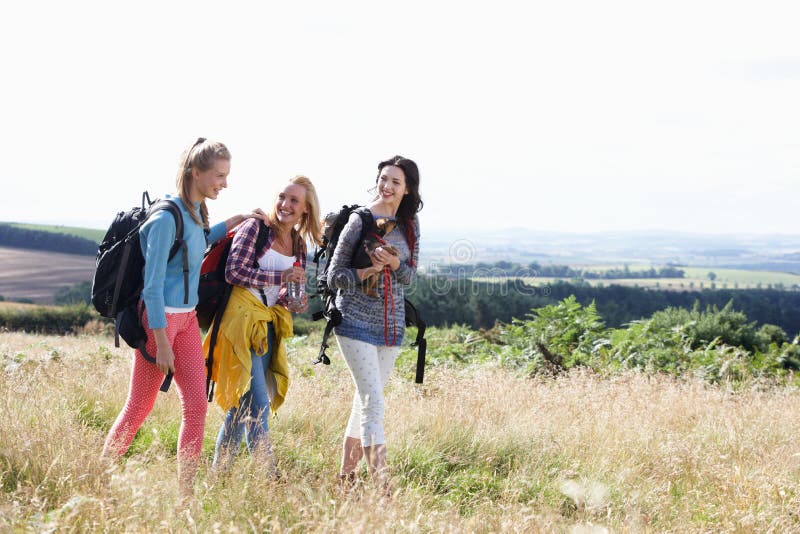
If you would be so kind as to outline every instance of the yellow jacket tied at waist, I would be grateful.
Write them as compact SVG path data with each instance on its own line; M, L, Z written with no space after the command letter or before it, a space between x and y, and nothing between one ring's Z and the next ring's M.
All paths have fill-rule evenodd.
M216 402L225 411L238 405L240 397L250 389L251 369L251 346L258 355L264 355L268 349L268 324L272 323L275 333L274 347L266 378L271 411L274 414L284 401L289 385L288 362L284 340L293 336L293 325L290 311L279 305L265 307L261 301L245 288L234 286L221 322L215 348L211 376L216 384ZM211 335L207 334L202 345L207 358Z

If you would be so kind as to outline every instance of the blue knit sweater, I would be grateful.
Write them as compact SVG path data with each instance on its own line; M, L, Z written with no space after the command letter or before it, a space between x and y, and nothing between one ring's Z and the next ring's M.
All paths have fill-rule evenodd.
M356 274L356 269L351 267L355 248L360 242L362 227L361 217L356 213L352 213L341 233L328 272L328 286L337 290L336 305L343 317L341 324L333 330L336 334L380 346L391 345L396 333L394 345L398 345L403 341L405 326L404 286L411 283L415 275L418 261L420 232L418 217L414 219L415 246L413 252L409 250L403 227L400 223L388 234L384 237L385 241L398 249L401 262L400 267L391 273L391 292L394 300L393 307L388 310L388 321L384 321L384 284L383 275L379 274L378 291L378 298L366 295L362 290ZM409 260L413 257L413 268Z
M194 222L179 196L165 195L164 199L170 199L178 205L183 216L184 236L187 246L189 274L189 284L188 303L184 302L183 252L179 250L171 260L167 261L177 233L174 218L168 211L162 210L155 212L140 228L140 245L145 261L144 274L144 285L142 293L149 325L153 329L166 327L165 306L184 308L188 311L194 308L198 301L198 291L200 268L206 247L206 239L203 228ZM225 236L226 230L225 223L221 222L211 227L207 242L212 243ZM193 207L199 211L199 202Z

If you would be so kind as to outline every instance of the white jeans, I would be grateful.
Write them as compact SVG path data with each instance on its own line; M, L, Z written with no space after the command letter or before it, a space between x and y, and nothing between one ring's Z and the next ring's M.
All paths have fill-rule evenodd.
M374 345L347 337L336 335L337 341L353 378L356 388L346 433L347 437L360 438L363 446L371 446L385 444L384 425L384 389L388 381L400 348L396 346L391 347Z

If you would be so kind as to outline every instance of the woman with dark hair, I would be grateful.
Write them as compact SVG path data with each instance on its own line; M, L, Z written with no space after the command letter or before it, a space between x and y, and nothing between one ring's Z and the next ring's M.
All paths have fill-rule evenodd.
M410 284L415 275L418 261L420 231L417 213L423 205L419 192L419 172L415 162L401 156L395 156L378 164L375 197L368 207L376 223L368 232L382 244L369 253L373 265L366 268L353 268L353 256L362 244L362 220L360 214L352 213L342 231L328 270L328 286L337 290L336 305L343 318L334 331L356 387L349 420L344 439L340 479L347 488L355 481L355 470L365 456L370 476L380 490L388 494L386 463L387 452L384 431L384 389L387 384L403 339L405 327L404 286ZM362 289L362 281L379 274L377 296ZM378 226L392 229L380 237L373 231Z
M180 492L185 497L191 494L202 446L207 405L205 390L206 375L200 331L194 307L197 303L200 268L207 242L218 240L229 230L248 218L268 218L260 209L245 215L237 215L210 227L206 199L216 199L220 191L227 187L231 156L225 144L200 138L182 156L176 182L177 194L164 196L179 207L182 214L188 264L188 288L185 284L183 251L168 259L176 234L174 218L165 210L155 212L140 228L140 244L145 261L144 280L140 305L144 305L143 324L147 333L146 352L155 355L156 365L146 361L138 349L134 354L128 399L106 438L103 454L117 458L126 452L139 428L153 407L165 374L173 371L182 409L182 419L178 442L178 463Z

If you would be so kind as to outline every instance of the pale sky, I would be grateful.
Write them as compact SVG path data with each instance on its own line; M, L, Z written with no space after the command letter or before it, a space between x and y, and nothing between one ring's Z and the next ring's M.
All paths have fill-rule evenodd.
M797 233L800 156L800 9L795 2L676 1L364 2L208 2L204 1L78 2L7 2L0 6L2 63L0 94L0 141L2 145L0 220L106 227L116 211L133 206L145 188L157 195L172 191L180 152L200 135L226 142L233 155L229 188L208 205L214 220L258 206L269 208L278 189L294 174L307 174L317 185L324 212L348 203L367 203L378 161L398 153L416 160L421 168L422 228L512 227L569 232L661 229L716 233Z

